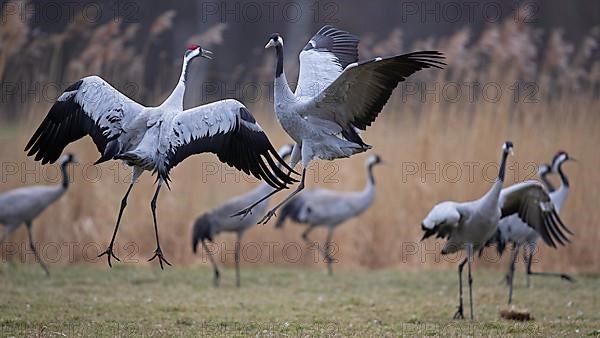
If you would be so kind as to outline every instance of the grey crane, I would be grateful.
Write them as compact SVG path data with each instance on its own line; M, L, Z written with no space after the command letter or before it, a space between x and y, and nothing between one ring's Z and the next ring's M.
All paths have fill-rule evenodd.
M244 207L273 190L274 188L263 182L257 187L249 192L229 200L212 210L203 214L195 220L192 232L192 250L196 253L199 242L204 249L213 267L214 275L213 281L215 286L218 286L220 278L220 272L211 252L208 247L206 241L213 241L215 236L222 232L235 232L237 237L235 247L236 286L240 287L240 268L239 270L241 242L244 232L257 223L258 219L265 213L268 206L268 198L256 206L255 205L254 212L246 217L241 216L231 217L232 213L239 210ZM291 154L292 147L289 145L283 145L278 152L280 157L284 159Z
M382 163L381 158L377 155L370 155L365 163L368 178L366 185L362 191L355 192L335 191L320 188L320 189L307 190L293 198L287 203L283 207L275 226L277 228L281 228L288 217L298 223L303 223L308 224L308 228L302 233L303 240L310 246L319 249L322 254L325 258L327 263L328 273L332 275L332 266L333 260L330 249L333 232L337 226L352 218L361 214L371 206L374 200L376 188L373 172L373 167L378 164ZM328 231L324 249L310 239L308 236L315 228L321 226L326 226Z
M41 185L24 187L8 191L0 194L0 223L6 226L5 230L0 240L0 244L4 242L8 236L24 223L27 229L29 245L36 259L40 264L46 275L49 275L49 270L37 252L32 235L32 226L34 219L38 217L45 209L61 197L67 190L69 186L69 178L67 166L72 163L76 163L75 157L71 154L67 154L61 157L60 162L62 177L62 183L58 185Z
M448 201L437 204L429 213L423 221L421 226L424 233L422 240L434 235L440 238L448 238L440 254L444 255L466 250L466 258L458 265L459 285L459 304L454 319L464 319L462 288L462 273L464 265L468 264L468 277L470 308L470 319L474 318L473 306L471 265L473 253L483 247L488 239L495 233L500 219L515 214L527 224L541 234L542 239L549 245L555 247L555 242L565 244L565 236L561 229L565 227L557 215L548 193L538 181L525 181L502 189L504 180L507 157L512 152L513 144L508 141L503 144L502 155L498 176L491 188L485 195L475 201L463 202Z
M572 277L564 273L542 272L533 272L531 269L533 259L533 255L537 250L538 242L540 235L536 230L530 227L517 216L513 214L501 219L498 225L497 234L488 241L496 244L497 251L501 256L507 243L513 243L510 264L506 277L506 281L509 286L508 304L512 303L514 273L519 250L522 247L526 249L526 259L527 283L529 286L529 276L532 275L558 277L568 281L574 282ZM562 164L570 160L574 160L565 152L560 150L553 158L551 166L544 164L540 165L538 173L548 192L557 214L560 212L569 192L569 183L568 179L562 170ZM548 180L547 175L553 171L559 173L561 184L558 190L555 190L551 182ZM569 229L565 229L570 235L574 235Z
M274 83L274 109L282 127L295 143L290 162L292 169L301 159L303 168L301 181L295 190L266 214L260 223L266 223L282 205L304 188L306 169L313 158L328 160L349 157L354 154L363 152L371 148L360 137L357 131L364 130L374 122L398 84L417 71L427 68L442 68L445 64L441 61L444 55L436 51L422 51L382 58L378 57L370 60L358 62L358 48L359 38L345 31L328 25L321 28L309 41L300 53L300 66L298 82L295 92L292 92L288 84L283 67L283 37L277 33L271 35L265 48L274 47L277 58ZM235 214L240 215L249 213L254 205Z
M106 255L110 267L112 258L119 260L112 249L123 212L126 206L128 196L140 175L146 170L157 174L157 185L151 205L157 247L149 261L157 258L162 269L164 263L171 265L164 257L160 246L156 216L156 202L163 183L169 186L169 174L171 169L191 155L209 152L216 154L220 161L264 180L274 187L284 189L286 185L296 181L277 167L276 162L282 163L286 169L291 170L279 156L259 124L243 104L233 99L223 100L184 110L183 100L186 87L188 64L197 57L211 58L212 52L193 44L185 51L180 78L173 91L162 104L156 107L145 107L125 96L98 76L85 77L67 88L58 99L31 138L25 149L28 154L44 164L55 161L67 145L87 135L91 137L101 155L96 164L112 159L121 160L132 169L132 180L122 200L112 238L107 250L99 255Z

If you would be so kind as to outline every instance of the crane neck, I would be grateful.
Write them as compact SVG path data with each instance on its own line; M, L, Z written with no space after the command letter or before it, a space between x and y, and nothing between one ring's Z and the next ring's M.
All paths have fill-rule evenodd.
M375 196L375 182L374 178L373 171L374 164L368 164L367 167L367 177L368 179L364 189L357 194L358 200L359 201L357 205L360 206L361 212L365 210L373 203Z
M569 187L569 181L567 177L564 173L562 169L562 164L565 162L562 162L558 164L557 171L559 175L561 183L561 188L565 187L566 188L568 189Z
M562 163L558 165L557 170L560 176L561 184L559 188L555 191L550 194L551 199L554 204L556 211L559 212L564 204L568 196L570 188L568 179L564 173L561 168Z
M506 166L507 158L509 153L508 150L503 150L499 168L499 172L498 176L496 180L489 191L483 198L485 201L491 203L495 205L498 203L500 193L502 189L505 178Z
M174 108L183 111L183 105L184 97L186 86L188 65L192 58L188 58L184 57L181 72L180 77L176 86L172 92L163 103L160 107L165 107Z
M68 188L69 184L69 176L67 168L69 162L65 162L61 164L61 169L63 180L61 185L64 190L65 190Z
M294 96L290 88L287 80L285 74L283 66L283 47L280 45L275 46L277 59L275 69L274 98L275 104L282 103L282 99L284 101L291 100Z
M374 164L368 164L366 168L367 170L367 181L365 186L361 193L361 195L365 197L368 200L372 200L374 196L375 186L375 181L373 171Z
M367 189L373 186L375 186L375 180L373 172L374 163L370 163L367 167L368 182L367 183Z
M276 52L277 60L275 70L275 75L276 77L285 76L284 74L283 65L283 46L279 45L278 45L274 48L276 48Z
M540 176L540 179L550 192L555 191L555 188L551 181L547 177L549 173L548 171L543 171L545 172L540 173L539 178Z
M505 178L506 166L507 158L509 153L507 150L503 150L499 168L499 172L498 174L497 181L499 181L504 182Z

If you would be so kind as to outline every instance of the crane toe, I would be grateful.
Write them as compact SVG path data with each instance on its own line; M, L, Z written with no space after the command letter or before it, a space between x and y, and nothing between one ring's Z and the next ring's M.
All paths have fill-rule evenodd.
M262 224L263 225L267 224L270 219L274 216L276 216L276 210L270 210L265 215L259 222L258 220L258 224Z
M98 258L104 256L106 254L109 267L112 268L111 257L120 262L120 259L114 254L113 249L111 244L105 251L101 253L97 256Z
M456 312L453 317L453 319L465 319L464 316L463 307L461 306L459 306Z
M160 247L159 247L154 251L154 255L147 261L149 262L157 258L158 258L159 263L162 270L164 270L164 266L163 263L168 265L171 266L173 265L164 257L164 256Z

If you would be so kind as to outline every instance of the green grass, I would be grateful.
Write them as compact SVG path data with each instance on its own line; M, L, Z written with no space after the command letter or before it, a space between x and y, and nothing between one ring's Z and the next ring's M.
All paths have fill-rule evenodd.
M521 323L499 319L498 311L505 308L506 288L500 285L501 273L477 269L474 274L476 320L455 321L450 319L455 310L457 299L456 273L452 271L418 272L404 272L399 269L376 271L337 271L332 278L320 271L280 268L249 267L242 270L242 289L234 287L234 272L230 269L223 269L221 287L213 288L211 271L206 268L172 268L162 271L154 267L133 267L118 263L114 269L85 266L51 267L52 278L45 278L37 265L1 263L0 268L0 336L129 336L133 335L156 336L325 336L435 336L482 335L547 336L600 335L600 276L576 276L578 283L571 284L558 280L534 278L532 288L525 288L522 273L517 276L515 294L516 306L530 309L536 321Z

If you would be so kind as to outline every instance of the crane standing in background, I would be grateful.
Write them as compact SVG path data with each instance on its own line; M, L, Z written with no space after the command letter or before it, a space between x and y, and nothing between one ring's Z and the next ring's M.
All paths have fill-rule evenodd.
M66 154L60 158L60 164L62 175L62 183L58 185L48 186L43 185L24 187L5 192L0 195L0 223L6 227L4 233L0 239L0 244L23 223L26 225L28 236L29 245L36 259L40 264L46 275L49 275L49 271L38 253L33 239L32 230L33 221L49 206L59 199L66 192L69 187L69 177L67 167L69 164L76 163L75 157L71 154Z

